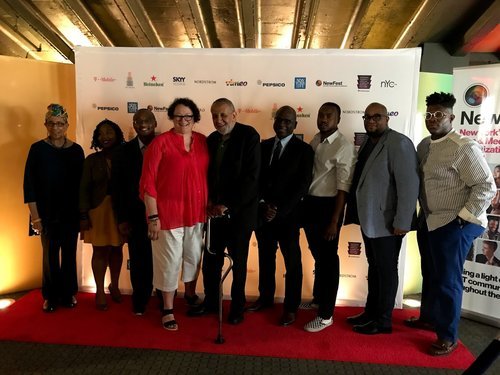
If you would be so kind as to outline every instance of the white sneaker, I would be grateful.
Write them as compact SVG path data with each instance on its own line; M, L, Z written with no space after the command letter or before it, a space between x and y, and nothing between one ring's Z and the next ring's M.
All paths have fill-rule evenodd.
M309 310L318 309L319 307L320 306L316 303L310 302L306 302L308 303L302 303L299 305L299 309L304 310Z
M308 323L304 326L304 330L308 332L318 332L324 329L333 324L333 317L329 318L331 319L326 319L326 320L318 316L313 320Z

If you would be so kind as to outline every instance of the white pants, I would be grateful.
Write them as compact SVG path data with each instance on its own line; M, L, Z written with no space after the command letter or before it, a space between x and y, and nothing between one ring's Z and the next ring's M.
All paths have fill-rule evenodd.
M182 264L182 281L186 283L197 279L199 273L203 242L202 240L203 230L203 224L199 223L191 227L184 227L160 231L158 240L152 241L153 259L153 284L155 288L165 292L170 292L175 291L178 287L179 272Z

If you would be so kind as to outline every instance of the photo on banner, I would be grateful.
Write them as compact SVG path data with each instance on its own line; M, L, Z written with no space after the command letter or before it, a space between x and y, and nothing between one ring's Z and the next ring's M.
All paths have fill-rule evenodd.
M476 239L468 254L463 273L464 291L462 307L466 314L474 316L500 327L500 232L499 228L500 218L500 64L454 69L454 94L457 100L454 110L455 117L454 126L455 130L461 134L476 140L482 147L487 161L494 176L497 192L487 210L488 225L483 234Z

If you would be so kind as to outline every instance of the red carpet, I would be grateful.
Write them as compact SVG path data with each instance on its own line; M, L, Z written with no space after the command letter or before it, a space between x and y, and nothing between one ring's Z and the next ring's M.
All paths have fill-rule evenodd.
M415 310L395 310L393 334L387 335L366 336L354 333L345 321L346 317L360 312L361 308L337 307L335 313L335 323L320 333L307 333L301 327L316 315L314 311L300 311L297 322L289 327L279 327L277 322L281 313L280 305L271 310L246 314L244 322L239 326L223 325L223 334L227 342L221 345L214 344L219 324L215 315L198 318L186 318L184 300L177 300L176 319L179 324L179 332L165 331L160 324L160 314L154 300L146 314L140 317L132 315L130 296L124 296L124 302L120 305L111 303L108 311L102 312L94 309L94 294L82 293L78 294L79 306L74 309L61 308L51 314L43 313L41 309L42 299L39 291L33 291L22 298L9 308L0 312L0 340L8 340L32 342L142 348L223 354L345 361L442 368L465 369L473 362L474 356L462 345L449 357L433 357L426 354L426 349L434 339L434 333L406 328L402 323L403 319L415 314Z

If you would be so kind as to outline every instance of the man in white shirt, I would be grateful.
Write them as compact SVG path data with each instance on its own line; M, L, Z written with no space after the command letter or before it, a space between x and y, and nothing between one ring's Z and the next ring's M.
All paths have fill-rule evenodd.
M318 316L303 327L307 332L318 332L331 325L333 321L333 314L339 283L339 268L338 245L340 229L342 225L346 196L350 189L353 171L356 160L356 152L353 144L337 130L341 115L341 109L337 103L327 102L322 105L318 111L317 124L319 131L314 137L310 144L315 152L313 172L313 179L304 203L305 210L304 227L310 249L315 261L315 275L313 291L313 303L318 305Z

